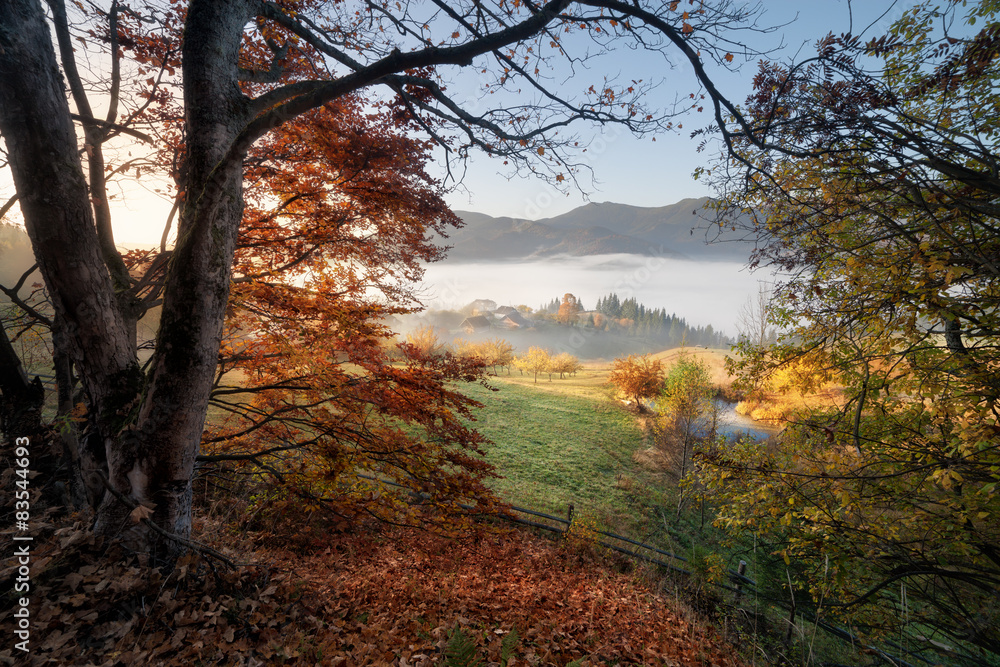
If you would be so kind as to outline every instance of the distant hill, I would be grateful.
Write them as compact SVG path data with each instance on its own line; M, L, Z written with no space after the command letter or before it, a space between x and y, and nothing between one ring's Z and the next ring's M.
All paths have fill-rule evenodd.
M30 240L24 230L16 226L8 224L0 224L0 284L9 287L14 286L26 270L33 266L35 262ZM41 275L37 272L26 281L29 286L35 282L41 282Z
M533 221L505 217L495 218L481 213L455 211L466 223L464 228L452 232L446 242L453 247L448 256L451 261L505 260L539 258L560 254L579 256L613 253L623 253L703 260L746 260L753 246L731 232L719 235L708 230L710 213L703 210L709 198L687 199L662 207L641 207L612 203L590 203L559 216Z

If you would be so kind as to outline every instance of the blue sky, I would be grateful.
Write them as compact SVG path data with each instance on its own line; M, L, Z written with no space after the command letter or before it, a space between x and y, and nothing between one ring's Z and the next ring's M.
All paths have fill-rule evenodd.
M675 134L639 139L613 128L587 128L581 125L577 130L591 141L590 161L594 174L593 182L584 182L586 195L574 189L561 192L536 178L508 177L498 174L502 164L483 155L472 157L462 185L447 198L453 209L474 211L496 216L536 219L558 215L591 201L624 203L639 206L664 206L688 197L699 197L713 194L706 184L694 180L691 175L698 165L706 164L713 155L712 151L697 153L698 140L690 138L690 131L709 123L708 111L701 114L694 113L682 121L684 129ZM786 0L764 0L760 26L789 24L768 35L760 35L760 48L772 48L783 42L785 47L773 55L774 60L811 54L816 41L830 32L839 33L854 30L872 25L868 34L882 31L914 3L910 0L853 2L846 0L813 0L809 2ZM733 73L717 68L711 70L716 83L733 102L740 103L748 96L757 66L755 61L742 63L739 72ZM691 68L679 66L660 75L664 80L660 93L676 90L684 95L696 89ZM624 75L634 71L648 72L649 54L626 51L616 56L612 65Z

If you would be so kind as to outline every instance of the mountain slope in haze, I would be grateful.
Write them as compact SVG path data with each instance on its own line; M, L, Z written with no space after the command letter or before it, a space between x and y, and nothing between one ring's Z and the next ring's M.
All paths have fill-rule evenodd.
M24 273L37 264L29 236L23 228L10 224L0 223L0 284L7 288L13 288L21 279ZM161 306L154 306L138 321L138 335L140 341L154 340L158 328ZM18 296L25 298L34 291L33 285L44 283L40 270L36 268L24 281ZM145 249L153 246L123 246L118 247L123 251L140 247ZM7 296L0 292L0 305L11 302ZM45 305L40 308L44 312L48 312L49 306Z
M706 219L712 214L703 210L709 198L687 199L664 207L641 207L612 203L590 203L559 216L533 221L504 217L496 218L477 212L455 211L466 223L462 229L451 232L447 244L453 246L447 257L452 261L504 260L538 258L560 254L579 256L613 253L623 253L703 260L747 260L753 245L743 241L733 232L718 234Z
M14 225L0 223L0 283L7 287L13 287L21 278L23 274L35 264L34 256L29 238L24 230ZM41 282L41 276L37 271L25 281L29 287L34 282Z

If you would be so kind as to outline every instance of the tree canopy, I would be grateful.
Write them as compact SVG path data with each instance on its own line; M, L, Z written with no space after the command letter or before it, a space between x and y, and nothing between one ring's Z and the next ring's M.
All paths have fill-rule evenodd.
M547 372L552 363L552 358L550 354L546 349L535 346L531 346L528 351L515 357L513 361L514 365L524 372L527 372L533 375L534 382L537 383L538 374Z
M683 478L687 472L690 453L701 422L711 409L713 386L708 368L704 361L682 354L667 371L657 401L661 434L672 431L681 437L680 477Z
M724 225L739 224L759 242L754 262L778 267L787 276L776 288L769 322L787 331L775 348L763 348L747 338L739 367L751 387L785 365L808 359L812 367L829 369L845 390L839 405L802 411L775 444L745 444L709 454L708 483L723 499L721 522L732 528L768 536L786 558L802 562L803 581L818 601L874 632L903 632L912 647L951 646L954 652L1000 653L996 600L1000 594L1000 535L995 518L1000 510L1000 375L996 360L1000 336L1000 230L996 223L1000 56L995 2L922 4L906 11L884 35L830 35L819 42L816 55L791 64L763 62L747 105L746 127L726 130L733 152L711 173L723 194ZM900 587L909 606L901 611Z
M630 355L625 358L615 359L608 379L609 383L616 387L627 399L634 402L638 411L642 412L646 410L645 401L659 395L663 388L664 376L662 361L646 355L640 356Z

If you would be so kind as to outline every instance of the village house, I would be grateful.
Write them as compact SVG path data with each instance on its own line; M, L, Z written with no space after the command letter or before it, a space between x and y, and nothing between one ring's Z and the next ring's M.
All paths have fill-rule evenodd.
M499 321L498 326L507 329L516 329L527 328L533 325L521 313L515 310L514 310L505 314Z
M477 332L490 330L493 327L490 321L486 316L480 315L476 315L467 318L460 324L460 328L467 334L472 334Z

